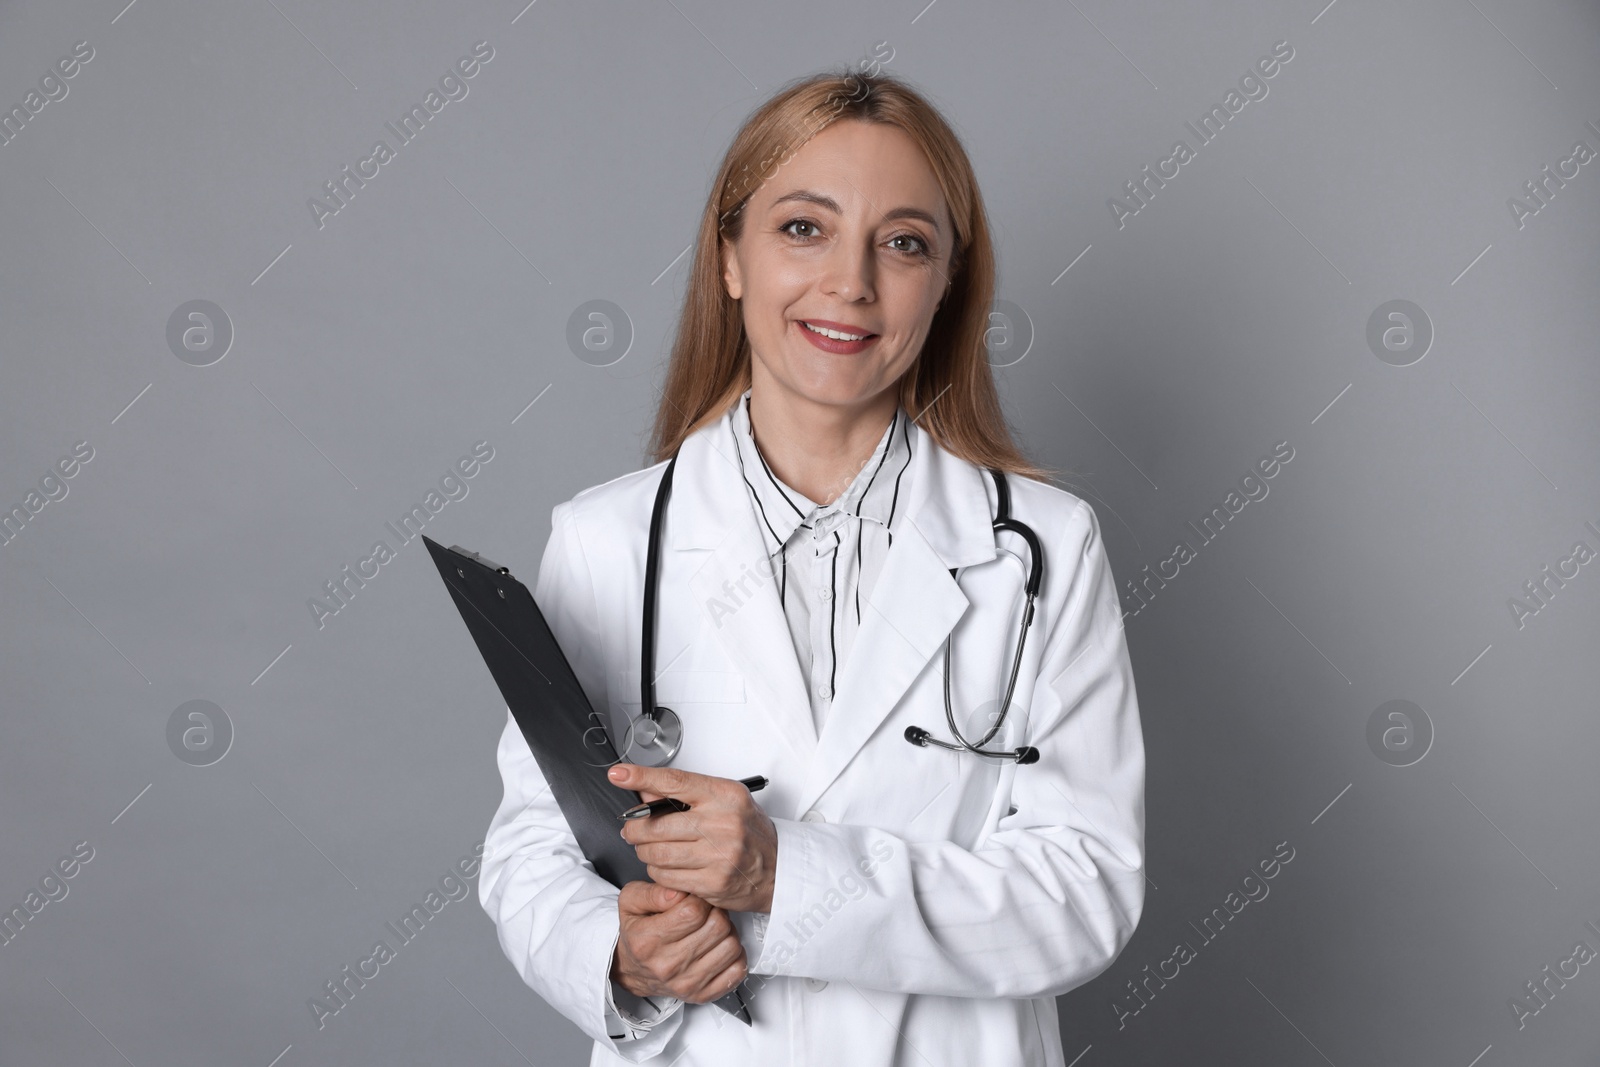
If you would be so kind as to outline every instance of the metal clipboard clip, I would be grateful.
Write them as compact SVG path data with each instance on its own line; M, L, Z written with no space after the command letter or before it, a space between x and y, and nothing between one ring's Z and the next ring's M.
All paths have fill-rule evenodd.
M470 558L499 574L509 575L509 569L483 556L477 552L458 545L451 545L448 550Z

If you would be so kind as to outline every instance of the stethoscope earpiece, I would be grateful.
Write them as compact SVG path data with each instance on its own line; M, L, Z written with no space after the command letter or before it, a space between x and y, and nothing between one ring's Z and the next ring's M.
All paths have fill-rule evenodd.
M1036 764L1040 757L1039 749L1032 746L1022 746L1015 750L988 750L977 746L951 743L933 737L929 731L919 726L913 725L907 727L904 733L905 740L919 747L927 747L929 744L956 752L969 751L976 754L993 758L1011 760L1020 765Z

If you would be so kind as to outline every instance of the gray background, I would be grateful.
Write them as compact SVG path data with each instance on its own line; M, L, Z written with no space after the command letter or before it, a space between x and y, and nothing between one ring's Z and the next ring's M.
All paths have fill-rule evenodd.
M0 1062L7 1064L581 1064L588 1041L520 984L474 896L449 906L320 1031L307 1003L480 840L501 793L493 757L504 708L419 541L409 545L320 630L306 602L379 539L480 439L496 453L427 529L534 576L556 502L638 466L710 175L742 117L788 78L874 56L927 91L959 130L981 176L1023 358L996 372L1019 435L1097 508L1119 582L1154 567L1277 441L1296 450L1269 488L1127 623L1148 752L1148 901L1137 935L1109 971L1061 999L1066 1057L1081 1064L1564 1064L1596 1061L1600 968L1590 964L1519 1030L1509 1001L1600 924L1594 707L1600 568L1587 565L1519 629L1507 602L1600 524L1595 421L1600 161L1590 163L1519 229L1506 201L1600 126L1600 11L1584 2L1034 3L489 3L72 1L0 5L0 105L13 106L81 39L95 55L0 153L0 504L14 505L81 439L95 455L0 553L4 655L0 904L15 905L81 840L95 856L0 954ZM1122 229L1106 205L1282 39L1295 58ZM482 39L495 58L320 230L307 204ZM1369 316L1395 298L1416 302L1436 331L1426 357L1401 368L1378 358L1365 340ZM176 358L167 320L195 298L219 304L236 334L224 358L201 368ZM168 747L167 721L191 699L218 704L235 734L222 761L194 767ZM579 359L566 342L568 317L589 299L615 301L633 329L628 352ZM1375 709L1409 700L1428 718L1426 756L1401 768L1367 740ZM1191 928L1285 840L1296 856L1212 944ZM1186 937L1199 955L1120 1029L1112 1005Z

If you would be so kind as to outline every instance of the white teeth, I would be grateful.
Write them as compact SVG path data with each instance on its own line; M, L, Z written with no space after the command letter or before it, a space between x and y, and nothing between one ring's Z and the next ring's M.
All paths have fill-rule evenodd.
M802 326L817 333L839 341L855 341L863 339L868 335L854 335L811 325L802 321Z

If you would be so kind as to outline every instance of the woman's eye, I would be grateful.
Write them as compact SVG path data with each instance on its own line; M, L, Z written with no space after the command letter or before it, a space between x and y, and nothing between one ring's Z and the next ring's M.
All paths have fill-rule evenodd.
M902 233L890 238L887 243L894 251L903 255L915 257L927 257L930 253L928 242L916 234ZM779 228L780 232L802 239L810 239L820 236L820 226L812 220L803 218L796 218L785 223Z
M890 239L891 246L898 242L909 242L912 247L896 247L896 251L908 254L921 256L928 254L928 244L921 238L912 234L900 234Z

